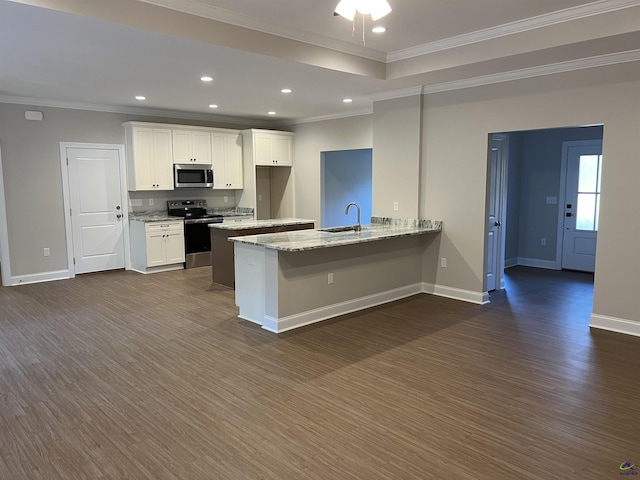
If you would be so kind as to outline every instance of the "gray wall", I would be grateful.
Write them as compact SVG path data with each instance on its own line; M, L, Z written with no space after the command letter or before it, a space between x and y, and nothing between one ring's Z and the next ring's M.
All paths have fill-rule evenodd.
M557 249L558 219L560 205L546 204L546 196L554 196L559 199L562 186L560 182L561 176L562 146L564 141L603 139L603 126L549 129L509 133L509 175L508 182L506 260L517 258L536 261L555 261ZM540 244L540 238L546 238L546 247Z
M372 153L370 148L355 150L324 152L322 162L323 166L322 173L322 214L321 227L329 227L355 223L356 217L355 208L351 207L348 217L344 214L345 208L349 202L355 201L361 207L361 223L365 224L370 222L372 201Z
M7 104L0 104L0 143L2 155L11 273L15 276L67 270L66 242L63 207L62 178L59 143L66 142L124 144L124 129L121 123L132 120L182 124L206 125L202 122L98 112ZM44 115L43 121L37 122L24 120L24 110L41 110ZM154 209L166 208L166 199L175 194L154 195ZM49 247L51 254L48 258L42 255L43 247ZM135 194L131 197L149 199L151 194ZM238 129L237 125L217 124L211 125ZM142 209L149 209L148 200L146 205ZM175 193L176 198L185 194Z

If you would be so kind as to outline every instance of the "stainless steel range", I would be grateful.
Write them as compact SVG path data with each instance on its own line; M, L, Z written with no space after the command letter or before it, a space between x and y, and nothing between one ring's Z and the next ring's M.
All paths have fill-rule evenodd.
M211 245L210 234L208 224L213 223L222 223L223 219L222 215L211 214L207 213L207 201L203 200L180 200L167 202L167 211L169 215L184 218L185 255L185 268L188 268L211 265Z

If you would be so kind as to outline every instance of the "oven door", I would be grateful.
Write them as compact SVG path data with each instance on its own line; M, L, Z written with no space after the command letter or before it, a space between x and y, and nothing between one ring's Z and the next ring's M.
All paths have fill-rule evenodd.
M199 222L189 223L189 221L185 221L184 229L185 237L185 268L188 268L211 265L211 249L210 230L207 222Z

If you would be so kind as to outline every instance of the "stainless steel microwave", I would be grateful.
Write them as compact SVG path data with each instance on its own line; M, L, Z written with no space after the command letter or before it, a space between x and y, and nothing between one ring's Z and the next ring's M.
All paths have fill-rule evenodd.
M177 188L189 187L194 188L209 188L213 187L213 170L211 165L185 164L174 164L174 186Z

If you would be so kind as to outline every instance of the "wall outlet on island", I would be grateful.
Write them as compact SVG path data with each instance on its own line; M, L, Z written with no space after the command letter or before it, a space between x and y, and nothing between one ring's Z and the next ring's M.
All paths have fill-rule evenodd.
M50 248L46 247L43 250L43 256L45 257L49 257L50 255Z
M442 259L441 257L441 261L440 263L442 268L446 268L447 266L447 258L443 257Z
M333 273L328 273L328 285L333 284L334 280L334 276Z

